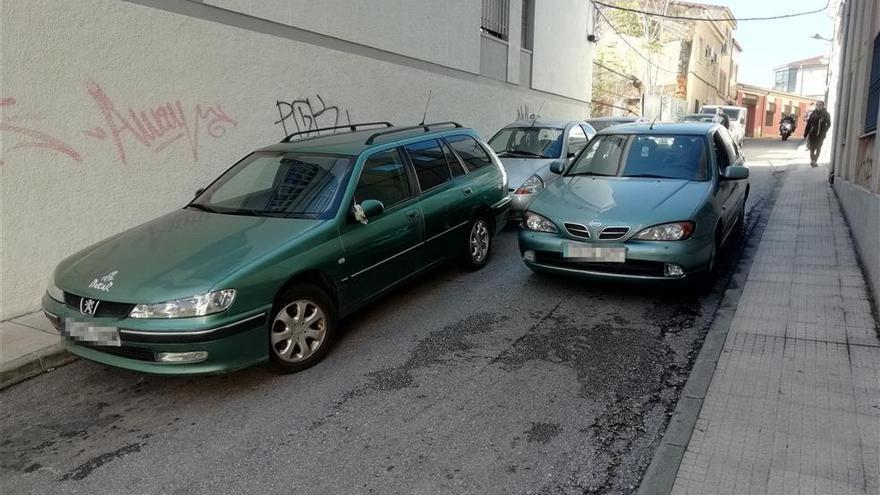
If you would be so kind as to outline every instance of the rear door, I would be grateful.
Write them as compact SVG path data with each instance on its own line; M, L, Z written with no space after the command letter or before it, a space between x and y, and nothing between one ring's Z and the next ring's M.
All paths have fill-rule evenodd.
M425 266L457 252L463 245L465 228L469 220L465 206L466 197L473 194L473 190L468 184L463 170L455 171L459 175L455 178L447 156L447 152L439 139L431 139L405 146L406 153L414 169L419 189L419 205L424 215L425 237L424 255L421 264Z
M419 269L419 247L424 238L424 224L415 188L400 150L392 149L373 154L365 160L354 194L354 203L359 204L368 199L382 201L386 211L363 224L350 215L340 229L341 238L345 249L344 270L342 289L346 301L357 303L392 285Z

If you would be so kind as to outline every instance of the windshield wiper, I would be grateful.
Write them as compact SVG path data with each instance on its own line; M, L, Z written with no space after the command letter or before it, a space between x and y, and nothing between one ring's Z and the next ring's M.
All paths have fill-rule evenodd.
M614 174L608 174L593 172L581 172L577 173L570 173L566 175L569 176L593 176L610 177L617 176Z
M527 151L518 151L509 150L498 153L499 156L505 155L516 156L527 156L541 158L545 158L545 156L541 154L536 153Z
M630 175L625 175L621 177L648 178L672 179L671 178L671 177L661 175L651 174L634 174Z
M188 205L187 204L187 208L192 208L201 210L206 212L213 213L218 213L218 211L204 205L196 203L192 203Z

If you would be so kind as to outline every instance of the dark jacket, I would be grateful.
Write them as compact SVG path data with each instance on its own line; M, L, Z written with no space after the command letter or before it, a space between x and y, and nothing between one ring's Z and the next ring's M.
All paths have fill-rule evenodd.
M824 109L822 110L816 110L812 111L807 121L804 137L812 141L819 140L824 140L827 132L831 124L830 114Z

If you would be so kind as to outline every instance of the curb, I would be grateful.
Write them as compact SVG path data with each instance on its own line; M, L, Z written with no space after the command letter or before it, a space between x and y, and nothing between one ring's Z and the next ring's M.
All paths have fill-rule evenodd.
M695 426L725 342L757 250L783 182L784 178L776 182L768 197L768 204L755 225L755 229L741 253L739 265L732 276L715 313L714 318L676 405L665 432L639 485L638 495L663 495L671 493L676 477ZM791 164L786 167L786 171L791 170Z
M65 348L63 342L59 341L55 344L43 348L0 365L0 391L27 379L54 369L77 359L75 355L68 353Z

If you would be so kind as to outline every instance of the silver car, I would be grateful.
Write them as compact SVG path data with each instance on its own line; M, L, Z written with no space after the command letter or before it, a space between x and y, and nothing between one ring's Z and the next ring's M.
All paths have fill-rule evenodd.
M513 199L509 211L509 220L515 222L520 220L527 205L539 192L552 182L558 179L560 175L550 172L550 165L555 162L566 164L578 154L596 133L595 129L584 121L559 121L538 119L514 122L501 129L489 140L489 144L501 160L507 172L509 184L509 191Z

